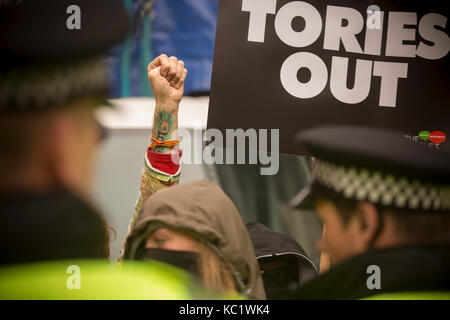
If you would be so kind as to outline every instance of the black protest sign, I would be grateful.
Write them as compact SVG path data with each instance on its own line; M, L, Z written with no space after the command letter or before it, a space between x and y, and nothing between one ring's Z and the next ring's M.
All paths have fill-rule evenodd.
M302 153L295 144L294 137L297 132L314 126L330 124L356 125L398 129L407 136L437 148L450 150L450 82L449 53L450 48L448 10L446 1L352 0L295 1L283 0L220 0L208 120L208 127L221 130L237 128L280 129L280 153Z

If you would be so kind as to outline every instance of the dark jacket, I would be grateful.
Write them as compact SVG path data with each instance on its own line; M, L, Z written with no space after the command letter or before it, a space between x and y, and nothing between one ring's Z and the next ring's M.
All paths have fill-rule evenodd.
M0 265L48 260L98 258L108 258L107 230L103 218L91 206L68 192L59 190L50 193L42 194L29 194L0 195Z
M406 246L403 247L375 250L351 258L332 268L327 272L307 284L294 293L290 298L295 299L358 299L386 293L429 292L450 292L450 247L446 246L439 247L429 246ZM367 268L373 264L380 268L381 289L368 289L367 280L374 272L368 272Z

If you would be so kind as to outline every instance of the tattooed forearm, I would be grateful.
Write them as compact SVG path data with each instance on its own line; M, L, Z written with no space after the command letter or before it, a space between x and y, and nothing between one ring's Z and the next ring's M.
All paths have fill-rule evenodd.
M176 140L177 138L175 131L177 130L178 125L178 121L177 116L178 110L171 111L169 108L167 109L157 106L155 110L152 133L153 137L161 141ZM154 146L152 149L153 152L162 153L167 153L178 152L178 148L168 148L161 146Z
M169 140L170 134L173 130L174 123L173 119L172 114L167 111L163 110L158 110L155 119L156 138L159 140L164 141Z

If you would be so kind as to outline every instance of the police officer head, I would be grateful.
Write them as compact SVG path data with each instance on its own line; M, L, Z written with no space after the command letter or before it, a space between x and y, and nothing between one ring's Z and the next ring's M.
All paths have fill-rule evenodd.
M97 143L102 133L93 115L94 110L104 98L108 87L106 71L102 63L101 53L124 37L129 27L129 20L126 12L119 0L59 0L0 1L0 91L0 212L0 235L1 251L0 264L59 259L92 258L106 258L109 254L109 234L103 217L84 199L89 192L91 171Z
M90 174L96 145L102 135L92 112L102 101L108 88L108 81L100 54L112 45L123 38L129 28L129 19L120 1L89 1L85 0L67 1L32 0L6 2L0 9L0 72L0 146L2 153L0 160L0 190L10 192L18 190L45 191L61 187L84 195L89 189Z
M307 130L298 136L300 143L315 158L312 162L312 182L291 201L294 206L301 206L314 199L316 211L323 224L323 235L318 246L329 255L332 265L373 248L399 247L405 245L450 245L450 157L441 150L406 140L402 133L394 131L370 128L329 126Z

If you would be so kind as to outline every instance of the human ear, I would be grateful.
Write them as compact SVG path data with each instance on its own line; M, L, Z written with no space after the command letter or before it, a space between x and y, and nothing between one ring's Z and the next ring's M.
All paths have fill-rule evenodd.
M372 204L365 202L361 203L358 203L356 210L356 215L358 223L358 229L359 237L362 242L366 248L370 247L373 243L376 235L379 228L380 223L379 214L377 208Z

